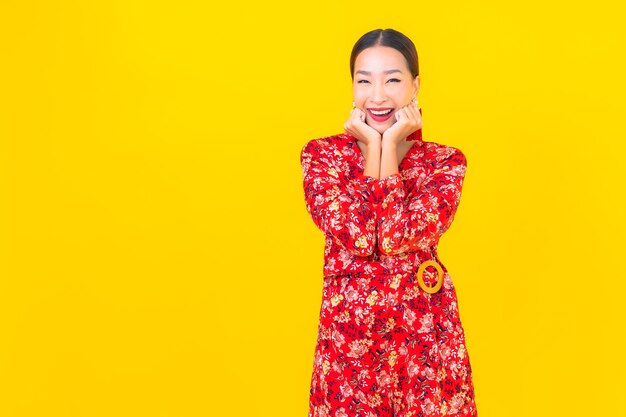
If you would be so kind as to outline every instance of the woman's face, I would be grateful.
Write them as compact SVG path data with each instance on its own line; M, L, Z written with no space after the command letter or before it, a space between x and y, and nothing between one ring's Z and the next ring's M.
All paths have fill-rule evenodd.
M356 58L354 66L353 94L355 105L366 113L365 122L370 126L382 134L396 122L395 113L398 109L410 103L419 90L419 81L418 77L413 78L403 55L396 49L384 46L374 46L363 50Z

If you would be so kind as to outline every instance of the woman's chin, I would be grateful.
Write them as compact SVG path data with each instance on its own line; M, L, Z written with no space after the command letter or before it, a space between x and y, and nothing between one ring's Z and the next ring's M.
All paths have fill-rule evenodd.
M367 124L372 128L382 135L388 129L394 124L392 123L378 123L374 121L368 120L366 120L366 124Z
M382 135L383 135L385 131L389 129L392 126L387 124L382 125L377 123L374 123L369 126L371 127L375 130Z

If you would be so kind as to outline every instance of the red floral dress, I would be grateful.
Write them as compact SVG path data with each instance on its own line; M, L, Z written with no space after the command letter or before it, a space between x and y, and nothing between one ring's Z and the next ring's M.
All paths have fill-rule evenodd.
M471 369L453 281L436 254L439 237L450 227L459 203L466 167L465 155L457 148L421 140L415 133L409 137L414 143L400 163L397 173L381 179L363 175L365 161L355 138L347 133L310 140L301 150L301 160L306 208L315 224L325 235L323 294L311 382L309 417L386 417L477 416ZM443 270L443 285L437 293L426 292L418 282L416 274L420 264L428 260L436 260ZM438 273L428 266L423 273L424 284L431 287L437 282Z

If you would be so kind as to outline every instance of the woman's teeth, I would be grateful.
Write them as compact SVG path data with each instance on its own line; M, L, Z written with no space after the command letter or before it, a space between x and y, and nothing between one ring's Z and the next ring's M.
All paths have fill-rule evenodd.
M387 114L391 112L392 110L393 109L389 109L387 110L382 111L370 110L372 113L373 114L378 116L382 116Z

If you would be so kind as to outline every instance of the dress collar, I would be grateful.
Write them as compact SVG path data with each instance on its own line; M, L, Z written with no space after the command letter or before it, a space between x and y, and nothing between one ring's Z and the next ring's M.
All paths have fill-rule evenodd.
M422 137L422 133L421 129L410 134L407 138L407 140L411 141L415 141L419 143L417 144L421 144L423 142Z
M423 143L422 135L421 134L421 130L417 130L409 135L406 139L408 141L414 141L417 143L413 146L418 145L422 145ZM359 141L358 140L357 138L347 133L345 133L345 137L355 142Z

